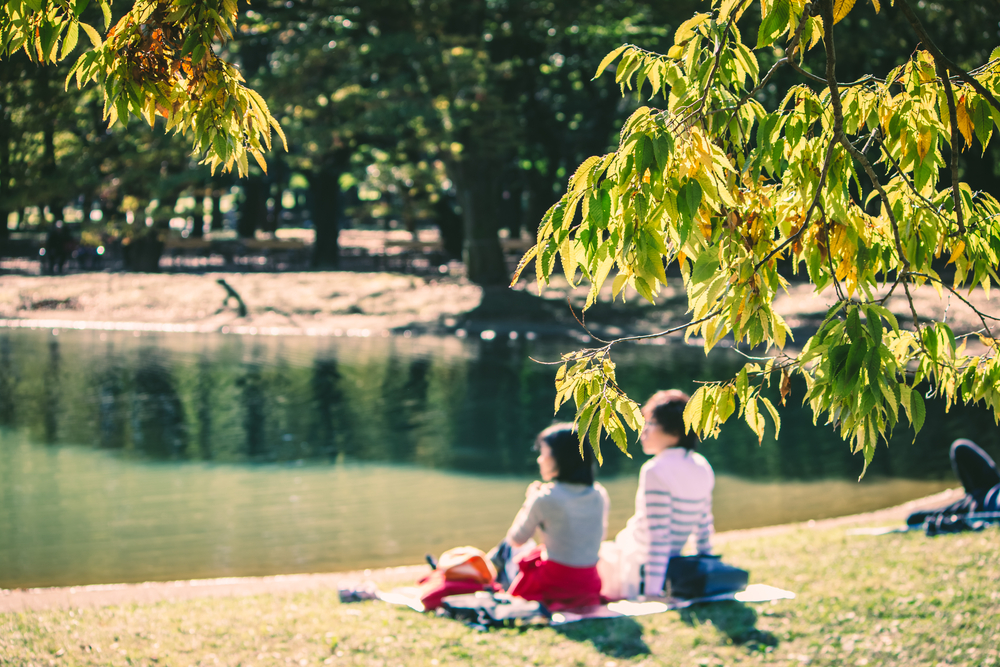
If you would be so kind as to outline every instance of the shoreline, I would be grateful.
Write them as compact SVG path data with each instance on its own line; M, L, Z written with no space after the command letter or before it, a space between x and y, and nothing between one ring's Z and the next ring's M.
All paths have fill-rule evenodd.
M70 329L289 336L390 335L546 336L589 342L591 335L606 339L655 333L684 324L688 320L686 294L679 277L663 290L652 305L627 288L622 300L612 301L610 282L586 316L586 330L576 321L588 294L585 286L572 287L559 275L540 291L526 279L511 287L481 287L457 276L426 277L388 272L371 273L332 271L326 272L237 273L225 272L152 274L95 272L55 276L0 275L0 329ZM809 283L795 283L775 297L774 308L792 330L791 348L802 345L824 319L833 297L832 290L817 294ZM977 330L982 323L965 304L924 285L912 291L914 304L923 317L948 320L957 336ZM884 305L904 323L910 322L910 307L905 298L894 294ZM979 286L970 292L967 300L986 313L991 303ZM242 316L228 288L239 294L246 311ZM684 334L679 331L667 338L681 342ZM970 352L981 343L970 340Z
M0 614L86 607L100 607L131 604L136 605L220 597L238 597L269 594L291 594L322 590L335 590L343 583L371 582L388 584L409 582L427 573L427 565L405 565L396 567L325 573L309 573L247 577L227 577L211 579L125 584L102 584L50 588L0 589ZM861 523L902 521L910 512L947 505L965 494L962 489L950 489L892 507L854 515L717 533L714 542L717 547L733 541L764 538L800 529L820 530Z

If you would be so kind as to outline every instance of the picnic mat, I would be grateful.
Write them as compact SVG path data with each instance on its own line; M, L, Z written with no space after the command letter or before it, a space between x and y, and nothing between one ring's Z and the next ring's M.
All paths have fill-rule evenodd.
M743 591L701 598L688 599L672 598L665 602L646 601L642 602L625 600L574 611L553 612L549 625L562 625L589 619L594 619L641 616L686 608L692 605L717 601L762 602L795 598L795 593L764 584L751 584ZM425 611L415 587L403 587L386 592L378 591L373 595L379 599L391 604L405 606L420 612Z

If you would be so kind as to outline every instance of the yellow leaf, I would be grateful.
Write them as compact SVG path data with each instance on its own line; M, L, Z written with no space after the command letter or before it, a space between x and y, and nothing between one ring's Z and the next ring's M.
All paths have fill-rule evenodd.
M965 241L959 240L951 250L950 260L946 264L951 264L961 257L965 249Z
M923 160L929 152L933 137L933 131L926 129L919 132L917 139L917 150L921 160Z
M851 10L855 4L855 0L834 0L834 24L840 22Z
M872 3L875 9L876 13L880 13L880 5L879 0L871 0Z
M974 127L966 106L964 97L962 97L957 104L956 113L958 128L965 140L967 146L972 145L972 136L974 132Z

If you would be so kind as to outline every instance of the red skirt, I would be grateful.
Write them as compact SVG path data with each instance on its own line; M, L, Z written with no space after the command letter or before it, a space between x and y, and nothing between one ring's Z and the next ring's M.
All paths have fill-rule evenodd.
M596 565L588 567L572 567L541 558L542 547L536 547L519 562L520 571L508 590L509 594L529 600L540 601L553 611L590 606L600 604L601 582Z

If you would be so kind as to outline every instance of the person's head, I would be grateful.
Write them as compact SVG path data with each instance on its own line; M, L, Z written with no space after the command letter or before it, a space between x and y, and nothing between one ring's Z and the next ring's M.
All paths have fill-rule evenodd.
M542 478L546 481L556 480L563 482L590 485L594 484L594 470L595 458L592 450L588 445L581 446L575 425L568 423L557 423L543 430L536 439L535 450L540 453L537 460Z
M683 417L683 413L690 396L678 389L657 391L643 406L642 412L646 422L640 437L644 453L654 455L670 447L681 447L689 451L695 450L698 440L696 434L686 432Z

